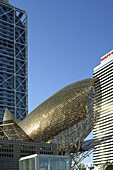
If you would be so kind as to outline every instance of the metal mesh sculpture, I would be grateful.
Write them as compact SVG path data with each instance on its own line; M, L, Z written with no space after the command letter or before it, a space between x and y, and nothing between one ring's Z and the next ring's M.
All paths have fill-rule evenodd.
M76 124L75 123L72 127L68 128L60 133L56 136L54 138L52 142L55 143L57 143L58 146L60 151L62 150L66 152L67 153L72 152L70 151L74 152L78 152L81 148L83 141L89 134L92 131L93 127L94 118L93 107L93 93L94 95L93 87L92 87L89 95L88 100L86 107L86 111L85 116L82 120L79 120Z
M45 101L35 109L23 120L22 121L18 120L6 109L4 116L4 121L12 120L20 126L23 130L32 140L40 142L49 142L56 143L58 147L58 153L61 154L70 155L72 159L73 165L74 168L78 169L78 166L80 162L84 157L90 153L92 148L88 149L88 152L84 154L83 152L82 145L85 138L86 138L93 128L94 117L93 108L93 86L96 79L97 78L88 78L90 79L85 79L71 84L65 87L53 95L48 99Z
M30 113L24 120L19 122L19 121L14 118L13 117L9 112L5 112L4 119L5 120L14 119L17 123L34 141L43 142L47 142L51 140L56 136L57 138L57 135L61 136L68 133L68 131L73 131L74 128L75 130L80 131L79 135L81 133L83 129L79 129L77 130L77 127L81 128L80 127L82 123L83 125L87 118L87 125L89 120L88 118L89 114L91 116L93 112L92 107L92 99L91 101L93 90L92 92L92 88L94 83L94 78L89 78L91 79L87 79L73 83L67 86L56 93L48 99L45 101ZM69 137L69 134L66 140L65 138L65 143L73 143ZM83 138L87 135L81 137ZM63 140L61 143L63 144ZM90 120L91 122L91 117Z

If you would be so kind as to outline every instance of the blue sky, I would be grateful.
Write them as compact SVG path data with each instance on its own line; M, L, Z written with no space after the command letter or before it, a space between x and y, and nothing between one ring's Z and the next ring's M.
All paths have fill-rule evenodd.
M50 96L57 91L67 85L73 82L83 79L88 78L93 76L93 68L100 64L100 58L109 51L113 49L113 0L23 0L9 0L11 4L26 11L28 15L28 53L29 87L28 91L29 97L29 112L30 112L41 103Z

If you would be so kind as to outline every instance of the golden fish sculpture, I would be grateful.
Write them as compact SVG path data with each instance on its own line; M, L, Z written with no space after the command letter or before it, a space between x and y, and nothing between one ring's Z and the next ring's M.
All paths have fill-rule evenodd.
M53 137L57 135L61 132L71 127L80 121L84 119L85 119L87 106L90 93L95 81L95 78L88 78L90 79L86 79L79 81L78 81L67 86L57 92L46 100L36 108L23 120L22 121L18 120L6 109L4 115L4 121L12 119L23 129L26 134L30 136L34 141L42 142L46 142L53 139Z

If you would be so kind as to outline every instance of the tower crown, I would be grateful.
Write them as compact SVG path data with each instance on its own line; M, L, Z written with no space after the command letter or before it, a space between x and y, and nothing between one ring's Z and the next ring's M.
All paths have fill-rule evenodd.
M9 0L0 0L6 3L9 3Z

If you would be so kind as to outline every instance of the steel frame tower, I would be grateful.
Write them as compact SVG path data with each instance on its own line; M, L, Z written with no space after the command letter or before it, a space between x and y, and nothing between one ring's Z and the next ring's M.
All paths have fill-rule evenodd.
M22 10L10 5L7 0L1 0L0 3L0 120L4 119L3 118L4 112L6 108L7 107L12 114L15 115L16 118L21 120L24 119L28 112L28 62L27 55L28 57L28 53L27 26L27 16L26 12Z
M94 68L94 76L97 77L97 82L95 82L94 89L95 93L94 94L94 98L95 102L94 107L96 114L96 121L94 125L94 144L93 161L95 168L99 169L99 166L108 162L112 162L113 160L113 151L112 153L113 147L113 51L110 51L110 52L101 58L101 64Z

